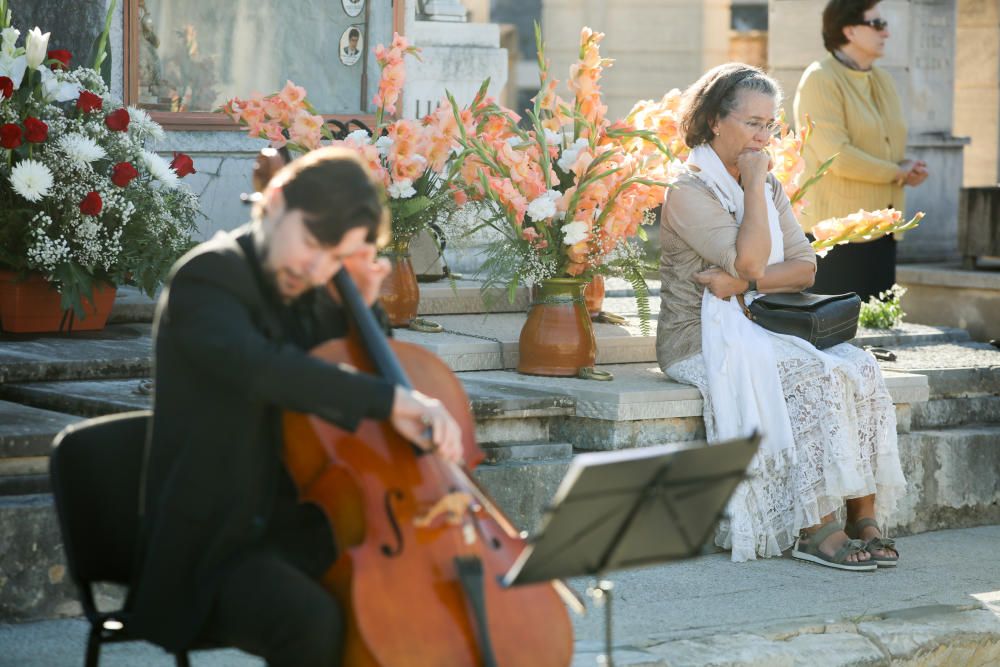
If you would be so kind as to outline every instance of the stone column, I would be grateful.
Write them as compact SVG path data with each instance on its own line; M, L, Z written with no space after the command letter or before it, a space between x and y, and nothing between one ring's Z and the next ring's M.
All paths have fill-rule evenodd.
M406 80L401 108L402 116L409 118L420 118L432 111L445 96L446 91L454 95L460 105L469 104L485 78L490 78L488 93L498 99L508 78L508 51L500 47L500 27L496 24L418 20L417 0L407 0L404 30L411 43L422 49L421 61L408 58L406 64ZM468 274L474 272L480 266L479 251L485 239L476 238L452 243L445 255L450 269ZM420 235L411 246L414 267L418 274L438 275L440 271L434 244L426 235Z
M601 0L542 0L542 27L553 76L561 82L564 90L569 67L578 57L580 29L585 26L607 35L601 45L601 55L615 60L614 66L606 71L602 80L602 88L611 119L624 115L638 99L659 98L671 88L685 88L709 68L727 61L729 46L730 0L616 0L612 3Z
M926 160L931 176L922 186L907 190L907 215L923 210L927 216L921 227L907 234L899 249L899 259L906 261L937 261L957 258L957 216L959 191L962 184L962 150L968 139L953 136L953 115L956 21L956 0L886 0L879 5L890 24L890 36L885 56L878 64L891 73L895 80L909 128L907 157ZM821 34L821 17L825 0L771 0L769 15L769 60L774 74L786 91L786 109L790 115L795 90L802 72L811 62L824 56Z
M958 13L955 74L955 95L954 108L956 133L971 136L971 143L964 151L964 185L968 187L996 185L1000 180L1000 0L958 0Z

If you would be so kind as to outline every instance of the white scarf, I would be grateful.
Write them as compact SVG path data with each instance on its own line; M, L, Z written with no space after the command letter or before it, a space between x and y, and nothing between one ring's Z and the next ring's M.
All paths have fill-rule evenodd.
M763 434L761 449L779 466L786 460L793 461L795 452L791 425L782 388L770 333L746 318L736 298L732 296L728 301L717 298L706 288L703 295L701 316L702 334L702 351L706 366L708 386L717 435L720 440L746 436L756 430ZM744 216L744 191L709 145L704 144L692 150L687 162L693 174L709 186L720 202L741 224ZM771 246L768 265L784 261L783 239L772 186L769 181L766 185L766 200Z

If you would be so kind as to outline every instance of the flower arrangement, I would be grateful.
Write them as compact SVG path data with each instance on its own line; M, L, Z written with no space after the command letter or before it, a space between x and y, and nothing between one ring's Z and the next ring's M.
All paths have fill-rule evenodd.
M859 315L859 325L866 328L881 329L890 329L898 326L905 316L900 303L902 297L907 292L906 288L894 283L889 289L878 294L878 298L870 296L868 302L861 304L861 309Z
M404 37L395 34L389 48L380 44L375 49L375 59L382 68L378 88L372 100L376 108L374 131L359 129L337 140L307 99L305 90L289 81L281 92L268 96L253 95L249 100L234 98L221 109L239 123L247 127L251 137L267 139L274 147L286 146L295 152L305 152L323 145L341 146L357 151L385 186L391 212L393 242L406 244L416 234L447 212L454 210L452 191L446 181L446 165L452 153L458 131L449 108L440 109L421 120L392 120L405 80L405 56L419 57L419 49L410 45Z
M860 210L844 217L827 219L816 224L811 231L815 239L812 245L820 257L824 256L829 250L837 245L853 242L875 240L887 234L907 231L916 227L924 216L924 212L918 212L908 221L904 220L902 212L894 209L884 209L875 211Z
M197 197L178 180L195 171L190 157L176 153L171 163L143 147L147 139L162 139L163 131L143 110L124 106L112 97L99 72L91 68L70 69L71 52L47 49L49 36L36 28L29 32L23 46L18 46L20 31L11 26L5 0L0 3L0 148L0 266L24 274L34 272L44 275L62 294L62 307L83 316L82 298L91 296L94 283L135 284L151 296L177 257L190 247L199 207Z
M613 62L600 56L599 46L604 34L582 28L578 62L570 67L568 85L574 96L572 107L555 95L557 81L550 77L539 28L535 25L541 85L527 114L529 130L519 126L520 116L485 97L485 85L468 109L460 109L454 99L450 100L461 148L451 172L469 197L482 203L489 215L482 224L495 229L500 238L490 246L483 270L486 285L505 284L511 297L520 283L535 284L550 278L578 277L585 280L597 273L624 276L634 285L644 324L649 313L640 240L646 237L640 225L650 222L650 211L663 201L671 153L650 127L640 128L626 120L610 123L601 97L600 80L603 70Z

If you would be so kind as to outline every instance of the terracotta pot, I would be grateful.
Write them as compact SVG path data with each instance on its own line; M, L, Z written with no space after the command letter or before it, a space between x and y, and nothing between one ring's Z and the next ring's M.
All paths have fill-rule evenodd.
M0 271L0 329L9 333L28 333L90 331L103 329L115 301L116 287L106 284L94 285L93 303L87 299L83 298L84 318L76 317L73 311L62 311L60 293L49 282L39 275L31 275L23 281L17 283L17 274L10 271Z
M518 372L527 374L553 376L576 376L580 368L593 367L596 356L596 342L591 321L584 304L583 293L586 284L582 280L570 278L545 279L535 291L535 297L520 335Z
M419 287L409 253L409 240L394 242L383 251L382 255L388 258L392 266L392 272L382 285L380 295L380 301L388 316L392 327L407 327L416 316L419 302Z
M605 294L605 283L604 276L598 274L594 276L584 291L584 298L587 310L591 318L596 317L602 311Z

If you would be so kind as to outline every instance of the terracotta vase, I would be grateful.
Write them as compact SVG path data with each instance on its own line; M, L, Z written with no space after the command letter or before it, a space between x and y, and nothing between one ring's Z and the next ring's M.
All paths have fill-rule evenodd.
M390 260L392 271L381 286L380 301L393 327L408 327L417 314L419 299L419 287L409 253L409 239L394 241L381 254Z
M116 287L106 284L96 284L93 291L93 303L84 296L83 302L84 317L77 317L73 311L62 311L60 293L40 275L31 275L25 280L18 282L16 273L9 271L0 271L0 329L9 333L29 333L91 331L103 329L115 301Z
M567 278L546 279L535 289L535 299L529 310L527 319L520 333L518 372L535 375L556 376L576 376L581 368L593 367L596 356L596 342L591 321L584 302L583 293L586 283L579 279Z
M603 308L603 304L605 296L605 284L604 275L594 275L590 283L588 283L584 292L584 299L588 313L592 319L601 313Z

